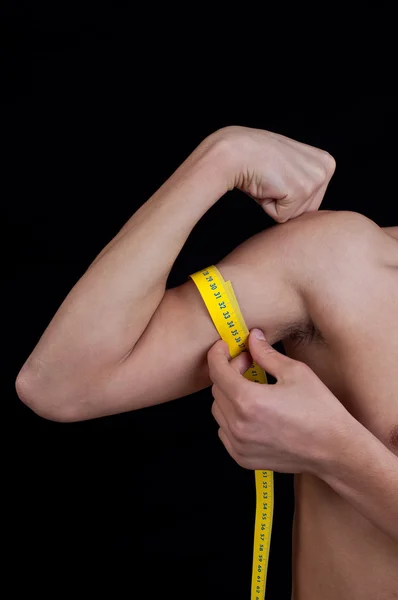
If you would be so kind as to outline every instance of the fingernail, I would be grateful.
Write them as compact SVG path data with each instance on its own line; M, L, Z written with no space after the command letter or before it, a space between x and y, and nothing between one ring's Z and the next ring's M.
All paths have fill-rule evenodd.
M252 330L252 332L257 339L261 340L265 340L265 337L263 332L259 329L256 328Z

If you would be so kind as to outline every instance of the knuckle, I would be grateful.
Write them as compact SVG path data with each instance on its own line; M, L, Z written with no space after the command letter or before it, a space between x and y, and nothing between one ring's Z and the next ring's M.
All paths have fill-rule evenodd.
M211 408L211 412L214 418L215 418L215 413L216 411L215 406L215 402L213 402Z
M247 437L247 431L245 422L241 419L236 419L230 423L230 429L233 436L236 441L239 445L243 445L246 441Z
M260 349L261 356L265 357L264 358L270 355L270 354L274 354L276 353L274 349L271 345L262 345Z
M237 414L238 414L241 421L246 424L250 422L254 419L256 415L255 404L252 397L242 396L244 395L238 395L235 402Z
M312 195L314 186L313 185L312 181L310 179L306 178L307 179L301 179L298 183L298 188L300 191L300 195L306 198L310 197Z
M326 151L322 151L323 160L325 167L327 175L330 177L334 174L336 167L336 161L332 155L328 152Z
M253 421L256 417L256 406L252 399L246 399L242 406L242 417L245 422L249 422Z
M234 401L235 406L238 414L242 417L243 417L245 413L245 409L247 401L247 400L243 394L239 391L237 391L235 396Z
M314 175L315 187L320 187L329 177L329 173L327 168L324 162L320 162L315 169Z

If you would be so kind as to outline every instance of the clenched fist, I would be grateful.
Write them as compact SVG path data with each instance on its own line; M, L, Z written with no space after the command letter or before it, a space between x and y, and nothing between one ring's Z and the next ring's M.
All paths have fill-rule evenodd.
M325 151L299 142L281 135L263 130L234 126L218 130L207 139L219 140L226 144L229 159L228 184L229 189L237 188L254 198L275 221L282 223L303 213L318 210L335 169L335 159Z

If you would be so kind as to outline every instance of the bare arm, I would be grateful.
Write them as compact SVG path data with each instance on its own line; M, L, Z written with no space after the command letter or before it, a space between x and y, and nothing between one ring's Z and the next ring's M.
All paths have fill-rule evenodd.
M383 228L383 231L388 235L398 240L398 226L393 226L391 227L387 227Z
M283 202L280 220L285 221L291 215L318 207L333 171L323 166L331 157L323 152L267 132L238 128L239 148L246 144L243 162L237 161L236 147L228 137L231 133L209 136L147 203L142 206L101 253L66 298L18 376L17 391L22 400L43 416L59 420L80 420L133 409L187 394L208 384L208 377L203 366L203 356L209 345L216 339L214 330L191 283L165 293L166 280L173 263L193 227L205 212L229 189L235 185L266 204L267 210L277 216L278 203ZM250 261L249 256L255 247L261 253L258 242L253 242L236 254L235 273L243 272ZM279 302L285 291L278 284L271 299L273 312L276 304L286 309L290 321L297 309ZM193 329L187 326L189 309L195 316ZM225 262L224 275L228 278L228 264L234 270L234 260ZM247 293L244 289L240 301L246 303ZM249 306L246 318L256 313ZM237 131L232 128L233 138Z
M24 401L51 417L52 411L44 397L51 394L51 402L74 414L74 398L91 398L98 380L108 381L116 366L121 364L132 351L164 296L167 277L175 259L194 225L228 188L226 167L227 161L225 143L210 138L205 140L153 196L135 213L118 234L102 251L68 295L25 364L17 380L17 391ZM67 403L66 396L71 396Z
M377 527L398 542L398 458L388 449L371 433L357 421L352 421L352 429L339 434L343 437L335 455L339 459L329 465L329 469L321 474L322 478L341 496L347 500L350 504Z
M122 360L97 370L96 363L101 359L86 350L86 359L82 350L75 358L76 352L64 342L72 344L74 339L60 337L58 342L62 360L51 360L51 354L44 364L39 356L39 376L37 393L24 401L39 414L55 420L72 421L118 413L159 403L187 395L210 385L206 355L209 348L219 337L195 285L189 280L181 286L166 291L143 333L131 352ZM292 223L287 226L277 226L250 239L224 258L217 266L225 278L231 280L248 327L263 326L269 340L274 342L280 339L287 327L293 328L306 319L305 307L295 286L294 256L289 254L293 236L299 235L299 223ZM93 361L91 377L87 366L87 357ZM45 350L50 353L55 351L46 341ZM82 336L77 328L75 345ZM280 246L285 245L285 251L281 255Z

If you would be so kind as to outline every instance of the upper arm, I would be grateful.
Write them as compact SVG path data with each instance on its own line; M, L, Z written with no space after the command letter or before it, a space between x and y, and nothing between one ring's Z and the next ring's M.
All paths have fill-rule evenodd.
M231 281L240 307L248 328L260 327L271 344L312 323L320 327L319 314L323 314L326 298L333 298L354 288L355 293L361 293L353 276L359 273L358 261L369 263L372 253L368 250L378 243L380 230L375 224L359 214L347 212L321 211L304 215L283 225L277 225L249 239L228 255L217 265L224 279ZM146 329L130 355L114 372L113 376L108 379L106 396L113 399L112 413L160 403L192 393L210 385L207 363L207 352L219 337L195 284L189 280L180 287L168 290ZM343 273L348 273L348 282L342 287Z
M196 286L189 280L181 286L167 291L137 343L124 359L109 367L94 369L82 377L69 377L62 386L52 380L52 371L47 369L43 372L49 380L42 380L38 388L40 414L51 419L65 421L82 420L126 411L163 402L192 393L210 385L206 359L208 350L219 337ZM301 330L304 324L309 326L316 311L309 301L307 292L317 285L324 285L319 274L328 269L334 245L325 249L325 243L330 231L338 230L346 217L326 212L318 212L301 216L282 225L277 225L249 239L224 258L217 266L225 280L230 280L248 328L260 327L271 344L284 338L296 328ZM17 381L19 396L24 399L24 377ZM25 402L30 405L29 394Z
M195 284L190 279L181 286L168 290L143 334L129 356L113 370L111 376L107 378L101 393L82 409L88 413L80 418L90 418L90 412L105 414L121 412L159 403L187 395L210 385L206 357L209 349L219 337ZM286 327L305 320L305 310L295 283L295 271L289 251L289 239L292 234L287 225L274 227L251 238L228 255L217 265L224 279L231 281L244 318L249 329L255 326L263 329L271 344L281 338L281 333Z

